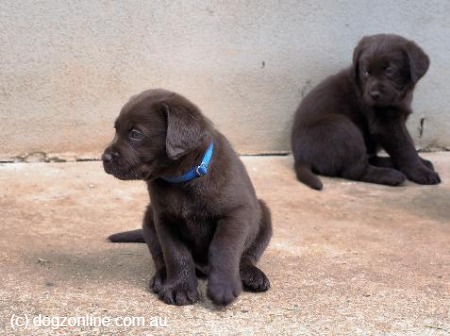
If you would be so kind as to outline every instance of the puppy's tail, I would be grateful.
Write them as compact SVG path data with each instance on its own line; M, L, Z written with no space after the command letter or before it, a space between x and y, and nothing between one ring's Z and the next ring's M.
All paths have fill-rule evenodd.
M142 229L136 229L138 230L127 231L114 234L110 235L108 238L111 242L118 243L145 243L145 242Z
M312 172L310 166L305 164L295 163L295 169L297 177L297 179L313 189L317 190L321 190L323 187L322 183L318 177Z

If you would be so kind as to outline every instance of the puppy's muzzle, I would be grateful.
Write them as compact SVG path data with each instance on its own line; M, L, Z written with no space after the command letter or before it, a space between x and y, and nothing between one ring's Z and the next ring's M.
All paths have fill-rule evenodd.
M140 165L134 166L127 160L125 156L121 155L114 147L108 147L104 152L102 156L103 165L105 172L114 176L119 179L124 180L134 180L143 178L142 173L140 170Z
M105 170L108 174L113 174L116 172L114 168L117 164L117 161L120 156L118 152L110 148L107 148L104 152L102 156L103 165Z

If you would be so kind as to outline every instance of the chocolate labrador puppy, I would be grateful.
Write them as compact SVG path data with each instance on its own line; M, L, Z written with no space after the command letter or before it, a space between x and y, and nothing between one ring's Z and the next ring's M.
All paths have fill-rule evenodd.
M105 171L122 180L143 179L147 184L151 202L146 211L142 229L112 235L109 239L116 242L146 242L155 263L156 273L150 281L150 287L165 303L179 305L191 304L199 300L198 284L196 274L208 276L207 295L215 304L226 305L233 301L239 294L242 288L254 292L266 291L270 286L269 280L256 264L268 244L272 234L271 215L264 202L256 198L255 191L244 166L226 138L212 126L210 122L191 101L175 93L159 89L146 91L132 98L122 109L115 123L116 135L111 145L107 147L102 157Z
M291 141L295 163L295 169L298 180L317 190L322 189L322 183L313 173L393 186L401 185L406 178L420 184L437 184L441 181L430 162L419 157L405 123L411 112L411 105L413 90L417 82L426 72L429 66L429 58L415 43L400 36L382 34L364 37L354 49L352 66L328 78L311 91L303 100L296 112L293 124ZM391 157L377 157L378 149L384 149Z

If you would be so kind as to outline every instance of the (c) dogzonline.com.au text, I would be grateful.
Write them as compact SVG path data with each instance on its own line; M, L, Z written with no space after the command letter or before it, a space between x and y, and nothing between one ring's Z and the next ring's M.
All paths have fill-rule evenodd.
M120 316L116 317L108 316L97 316L89 314L78 316L48 316L40 314L35 316L31 316L27 314L13 314L10 318L9 322L11 330L22 330L38 328L49 328L55 330L62 328L78 328L103 328L114 327L133 328L138 327L163 328L168 326L168 321L166 317L153 316L149 317L135 316Z

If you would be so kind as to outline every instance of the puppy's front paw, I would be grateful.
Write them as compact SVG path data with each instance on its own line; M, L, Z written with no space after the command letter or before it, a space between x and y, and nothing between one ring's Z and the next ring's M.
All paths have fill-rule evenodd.
M419 166L421 167L416 167L412 169L405 171L406 176L412 181L418 183L418 184L429 185L433 185L438 184L441 182L440 178L438 174L432 170L429 169L424 166Z
M233 279L235 280L227 279L221 279L218 277L210 277L208 281L207 292L208 297L216 304L221 305L227 305L234 301L236 297L241 293L242 287L240 279Z
M267 291L270 287L270 282L266 275L258 268L252 265L249 265L241 268L240 273L241 280L245 290L255 292L260 292Z
M164 267L163 269L157 270L153 277L151 279L149 283L149 287L154 293L158 293L162 290L164 282L165 282L166 278L166 270Z
M200 300L200 296L198 290L196 286L191 286L184 283L179 283L172 285L166 285L162 288L158 294L159 298L163 301L168 304L177 305L181 306L182 305L187 305L192 304Z

